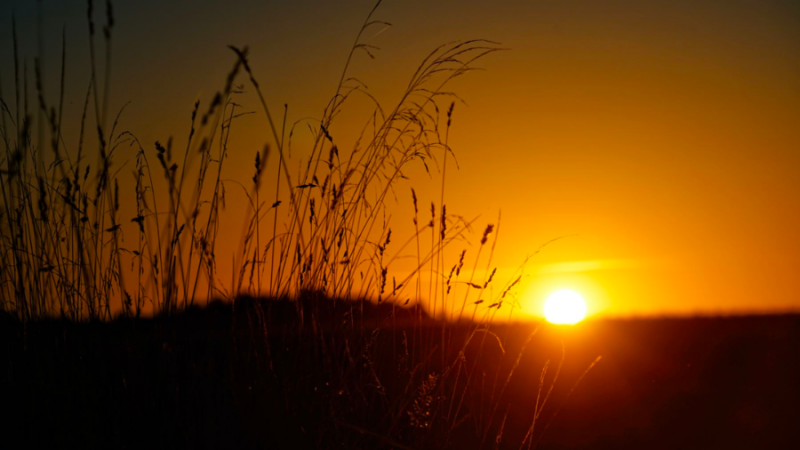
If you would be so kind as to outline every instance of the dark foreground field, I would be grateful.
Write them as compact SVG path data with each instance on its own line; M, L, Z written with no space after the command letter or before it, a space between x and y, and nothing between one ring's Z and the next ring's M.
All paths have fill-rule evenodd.
M346 307L322 320L305 316L301 322L288 304L271 305L270 320L259 325L253 308L218 305L202 310L191 310L175 317L108 323L71 324L57 321L23 324L4 318L1 328L3 419L0 423L0 447L102 448L398 448L408 416L391 424L391 439L383 431L391 420L381 414L403 386L393 381L403 370L416 341L440 344L440 326L429 320L424 327L411 325L409 309L387 320L387 311ZM800 387L800 315L724 318L605 320L568 327L543 326L523 355L505 393L499 393L490 365L512 364L535 324L494 328L511 358L503 358L487 342L474 381L485 387L464 400L464 419L457 424L448 443L450 448L518 448L531 423L542 367L550 359L544 393L565 348L565 362L535 432L540 449L800 448ZM496 424L503 418L500 438L480 439L474 429L480 415L484 424L491 411L482 397L499 396ZM338 333L350 314L365 315L362 323L372 323L372 316L384 314L383 318L350 334ZM576 381L598 354L604 358L576 385ZM370 365L363 379L329 369L358 371ZM270 341L264 340L263 325L269 327ZM439 397L443 412L451 400ZM464 360L476 360L468 350Z

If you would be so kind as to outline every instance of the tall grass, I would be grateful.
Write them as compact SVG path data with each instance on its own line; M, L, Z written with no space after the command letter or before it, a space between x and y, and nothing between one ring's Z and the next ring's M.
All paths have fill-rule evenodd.
M512 313L522 269L498 288L492 263L500 221L483 226L474 251L444 251L469 239L475 223L448 212L444 187L450 154L449 135L457 97L446 89L454 79L470 72L476 62L502 48L488 40L459 41L439 46L423 57L398 101L386 109L350 71L351 61L363 52L371 56L375 49L364 37L368 30L390 24L374 18L378 5L365 18L347 58L337 88L312 129L314 139L297 175L289 169L291 141L300 123L287 126L287 108L274 116L245 48L230 47L233 63L222 88L207 103L195 102L183 144L171 139L150 147L119 126L124 107L113 117L109 113L114 15L109 1L99 37L93 4L89 0L87 14L91 74L82 109L79 141L68 147L62 138L66 46L62 44L59 96L52 100L43 93L39 57L34 60L36 102L28 103L28 64L19 60L16 24L11 18L14 50L14 94L8 98L0 85L3 144L0 225L0 289L3 309L25 322L55 315L70 321L110 320L117 316L137 318L148 312L170 316L198 302L216 298L259 297L296 302L299 332L310 322L315 330L305 337L337 353L324 357L323 372L350 396L328 400L331 427L373 437L384 445L399 448L442 448L458 427L472 427L482 446L497 447L502 441L509 399L506 389L535 331L513 357L506 354L504 341L492 327L501 308ZM254 95L270 140L254 157L250 175L230 181L225 166L237 120L251 112L240 104ZM218 270L218 244L227 198L232 190L242 191L248 208L230 275ZM336 139L336 119L345 104L361 93L375 105L356 142L347 144ZM430 171L439 166L442 186L438 201L426 209L415 190L395 192L399 181L416 164ZM351 306L334 338L317 328L322 312L302 306L308 296ZM405 221L413 221L414 233L400 240L392 231L387 199L395 194L410 201ZM536 406L528 435L521 437L521 447L532 448L534 427L560 370L546 382L547 364L538 381ZM273 337L269 307L256 307L252 323L268 344ZM390 314L366 320L364 308L370 302L389 305ZM404 273L393 269L399 257L411 252L416 266ZM117 161L133 157L133 176L125 176ZM396 323L400 310L413 312L411 323ZM275 198L266 198L262 191L267 182L275 186ZM120 203L120 190L131 192L136 202ZM134 234L134 245L122 246L121 233ZM275 173L266 172L267 161L277 159ZM33 135L34 123L45 127L36 140ZM95 57L98 51L105 52L102 66ZM423 307L406 310L411 300Z

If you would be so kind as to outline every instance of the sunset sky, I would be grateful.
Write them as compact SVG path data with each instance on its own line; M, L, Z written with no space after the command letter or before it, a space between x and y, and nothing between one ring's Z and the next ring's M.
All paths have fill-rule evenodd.
M450 139L460 169L448 167L445 197L448 212L478 219L473 244L485 225L502 214L495 257L500 275L509 276L528 254L557 237L529 261L521 303L534 315L550 291L567 288L583 293L591 314L611 315L772 312L800 309L800 3L789 1L392 1L382 3L375 17L393 24L390 29L371 28L368 42L381 48L374 59L358 52L350 69L381 103L392 104L420 62L436 45L460 39L483 38L499 42L506 49L479 62L480 70L460 78L451 87L467 104L456 103ZM120 128L133 131L147 148L172 136L185 143L194 100L207 102L222 85L235 57L226 45L250 46L250 60L276 116L288 104L288 123L319 115L336 88L349 49L373 1L145 1L114 2L115 19L111 111L130 101ZM58 92L62 24L66 27L67 59L65 110L71 118L64 131L65 142L74 142L89 78L85 3L44 1L44 60L47 95ZM4 1L0 10L0 74L4 98L13 98L13 58L10 16L16 14L21 56L27 58L31 87L33 58L37 54L36 1ZM260 113L243 119L232 143L230 176L251 177L253 154L270 140L254 96L243 99L243 104ZM441 175L427 176L421 166L398 186L392 221L398 237L411 233L410 187L414 185L424 205L439 199ZM366 97L347 107L330 132L343 142L352 142L372 111ZM293 168L303 156L304 134L299 131L293 142ZM266 173L274 175L276 160L271 158ZM240 223L232 207L231 222Z

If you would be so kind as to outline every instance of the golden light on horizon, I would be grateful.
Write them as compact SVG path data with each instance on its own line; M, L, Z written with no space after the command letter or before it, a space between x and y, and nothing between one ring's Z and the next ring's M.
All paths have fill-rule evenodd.
M544 306L544 314L547 321L556 324L576 324L585 318L587 309L585 301L579 293L569 289L561 289L552 293L547 299Z

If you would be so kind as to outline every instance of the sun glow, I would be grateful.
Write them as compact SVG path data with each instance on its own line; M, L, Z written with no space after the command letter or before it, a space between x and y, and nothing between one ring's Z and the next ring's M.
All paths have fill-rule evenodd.
M581 295L574 291L567 289L562 289L554 292L547 298L544 307L544 314L546 319L550 322L556 324L574 324L579 322L585 318L586 314L586 304Z

